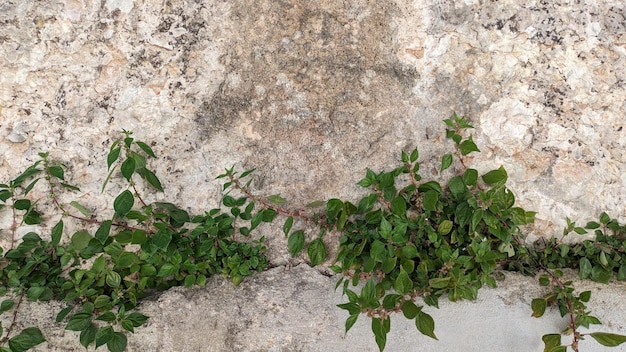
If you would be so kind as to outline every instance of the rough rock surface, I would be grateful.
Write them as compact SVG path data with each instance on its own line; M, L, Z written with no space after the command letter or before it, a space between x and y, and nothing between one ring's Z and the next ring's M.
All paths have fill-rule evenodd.
M287 270L283 267L275 268L246 280L236 287L222 278L212 278L206 288L172 289L142 304L140 310L151 317L148 323L129 337L128 351L183 352L229 352L236 351L281 352L378 351L368 319L362 316L350 331L344 336L344 324L347 314L334 306L347 300L333 290L336 278L329 278L304 264ZM424 309L435 318L437 341L419 334L413 322L405 319L401 314L392 316L392 329L388 336L387 351L398 352L419 350L426 352L457 351L461 348L469 352L502 351L536 352L543 351L542 334L555 333L566 327L568 321L560 318L556 311L550 310L540 319L530 317L530 301L543 292L531 279L510 273L499 289L481 289L478 301L450 303L442 299L439 310L428 306ZM60 306L37 309L39 305L30 305L31 313L24 322L42 324L48 341L38 347L35 351L85 351L78 343L78 333L62 330L60 326L52 323L53 318ZM624 284L608 286L593 284L594 293L589 307L603 318L603 331L626 331L624 311L609 308L606 302L615 302L623 298ZM581 344L581 351L592 352L608 350L593 341L584 340Z
M539 237L559 234L566 216L583 223L596 218L603 211L626 221L626 131L624 127L626 8L621 0L585 1L485 1L473 0L375 1L371 0L333 1L257 0L252 7L249 1L91 0L4 0L0 6L0 183L4 183L35 160L39 151L48 151L69 166L71 178L83 191L79 201L104 217L121 186L113 180L108 194L99 194L106 172L105 158L109 145L122 129L132 130L139 139L152 143L159 158L154 166L168 194L147 195L148 200L175 200L195 213L216 206L222 190L214 177L235 163L240 169L257 167L254 185L263 194L281 194L295 206L333 197L356 200L360 191L355 184L368 166L374 170L393 167L400 151L419 146L425 176L438 176L438 157L451 146L444 140L442 120L455 111L475 124L474 138L483 152L467 161L482 172L503 165L509 170L510 184L522 206L538 212L536 225L528 230ZM272 263L283 264L287 253L281 232L265 227ZM0 213L0 228L7 228L9 219Z

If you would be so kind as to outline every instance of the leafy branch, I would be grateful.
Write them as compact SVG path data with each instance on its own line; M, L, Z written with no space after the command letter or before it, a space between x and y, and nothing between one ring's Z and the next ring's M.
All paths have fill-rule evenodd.
M608 284L613 279L626 280L626 228L604 212L598 221L579 226L569 218L562 236L527 243L521 229L534 221L535 213L516 206L514 194L507 187L508 172L501 167L482 174L466 165L466 155L480 151L468 131L473 128L466 118L455 115L445 120L446 136L454 142L454 152L442 155L439 172L453 172L446 184L421 178L418 148L401 153L399 166L390 171L374 172L368 168L358 184L370 192L355 203L334 198L299 209L286 207L287 202L281 195L259 196L250 188L254 169L239 173L232 167L216 178L224 180L221 206L195 215L170 202L148 202L142 194L142 185L155 192L166 192L148 162L157 158L151 147L126 131L112 143L107 156L107 172L102 191L112 179L127 185L114 198L111 215L94 214L76 201L61 203L60 191L79 192L79 188L66 182L66 166L41 152L40 159L7 184L0 184L0 211L9 211L11 218L9 247L0 260L0 314L11 313L6 330L0 324L0 351L26 351L46 340L37 326L15 331L23 301L61 301L67 304L55 317L64 329L77 332L81 346L106 346L111 352L126 350L127 337L150 318L135 310L143 298L175 286L204 286L211 275L224 275L237 285L246 277L269 267L263 237L252 240L251 235L261 224L284 218L282 229L291 257L305 252L311 266L327 263L327 233L339 234L339 251L328 267L339 276L336 286L348 300L337 307L348 312L344 332L348 333L362 314L370 319L374 339L380 350L384 350L394 313L414 321L417 331L436 340L434 318L427 312L444 297L451 301L474 300L483 286L495 287L508 270L539 277L539 284L548 291L531 302L532 315L540 318L551 305L570 321L566 329L559 333L542 336L546 352L579 351L579 342L589 336L604 346L618 346L626 341L626 336L603 332L585 333L582 329L601 322L587 309L591 291L577 293L571 281L564 279L563 269L577 269L580 278ZM43 237L32 231L17 239L18 230L21 226L43 224L44 218L38 209L44 203L53 205L62 216ZM565 239L592 231L596 238L567 243ZM49 197L33 199L33 188L42 186ZM69 234L64 221L72 221L80 229ZM571 344L561 344L561 335L572 335Z

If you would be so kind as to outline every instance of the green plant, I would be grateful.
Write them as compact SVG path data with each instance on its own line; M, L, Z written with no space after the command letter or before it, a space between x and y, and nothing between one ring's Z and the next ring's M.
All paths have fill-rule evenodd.
M371 319L371 327L378 347L382 351L385 347L393 313L401 313L407 319L414 320L417 331L436 340L434 319L427 313L427 306L438 307L439 299L444 295L451 301L476 299L479 289L484 286L495 287L506 271L518 271L527 275L542 273L539 284L550 287L550 293L532 302L533 316L540 317L548 305L557 305L562 315L569 315L571 323L563 333L573 335L572 349L578 352L578 341L589 335L604 346L617 346L626 340L624 336L607 333L582 334L578 328L601 323L587 311L585 304L591 297L588 291L575 295L571 281L562 282L562 268L579 269L581 278L607 283L616 272L618 280L626 280L626 257L624 251L626 229L603 213L599 223L591 222L585 228L594 229L597 238L567 245L562 239L541 240L528 245L519 227L533 222L535 213L515 206L515 196L506 186L508 175L503 166L479 176L478 170L466 167L463 157L479 150L471 136L464 137L467 130L473 128L466 119L456 115L444 121L447 127L446 136L455 143L455 153L442 155L439 172L445 172L457 161L461 171L451 177L445 186L435 180L424 180L420 177L419 149L401 153L401 164L393 170L376 173L369 169L357 184L372 191L355 203L338 199L329 199L323 212L306 215L306 210L290 210L279 207L286 201L276 194L266 206L287 217L283 227L291 254L296 255L306 247L312 266L325 260L325 249L322 239L327 232L336 231L341 233L340 250L331 269L341 275L336 287L341 288L348 301L338 306L348 312L345 328L346 334L362 313ZM302 229L290 232L295 217L314 224L321 234L308 243ZM561 345L560 334L544 335L545 350L551 352L564 351L568 347ZM571 232L583 234L587 231L569 220L564 236ZM250 197L254 197L249 189L232 180L234 186Z
M83 206L73 200L69 205L59 202L58 191L62 188L79 191L65 182L64 167L44 153L40 154L41 159L8 184L0 184L0 200L12 213L11 246L0 262L0 294L13 296L0 302L0 314L13 310L13 318L0 340L0 350L17 352L26 350L44 341L41 331L35 327L27 328L12 337L20 305L24 298L34 301L60 300L68 304L55 318L58 323L65 322L65 329L79 332L80 343L85 347L106 345L110 351L124 351L128 340L123 331L132 332L146 322L148 317L134 310L140 300L153 293L175 286L205 285L208 276L218 274L229 277L234 284L240 283L243 278L268 266L262 239L244 242L236 240L235 228L246 222L269 221L273 219L271 209L254 213L254 205L245 198L233 198L227 195L221 200L228 212L216 208L195 217L172 203L162 202L146 204L137 189L136 176L157 191L163 191L160 181L148 167L147 159L156 157L151 147L133 138L131 132L124 131L123 137L114 142L106 159L110 170L105 186L118 164L128 186L118 194L113 203L113 212L108 218L98 219ZM52 203L63 214L51 231L49 239L43 239L36 233L30 232L23 236L19 245L15 246L17 229L23 224L40 224L43 220L36 207L46 199L30 200L27 196L42 178ZM65 239L64 218L76 220L85 227ZM246 235L245 227L239 227L239 233Z
M441 156L440 174L459 169L444 182L421 179L418 149L401 153L401 165L390 171L375 172L369 169L358 184L371 192L355 203L338 199L312 203L305 209L286 208L286 200L277 194L266 197L256 196L250 186L253 169L240 173L230 168L217 178L224 180L222 207L194 216L171 202L146 203L138 190L141 184L163 193L163 186L146 161L156 156L150 146L134 139L128 130L110 148L107 159L109 171L102 188L119 172L129 185L114 198L112 216L100 219L74 200L67 205L59 201L58 192L61 188L74 192L79 189L65 182L65 167L45 155L15 179L0 186L0 207L11 212L10 247L0 262L0 295L9 296L0 303L0 313L14 311L5 332L0 331L1 351L25 351L45 340L40 330L32 326L14 334L18 312L23 299L44 301L52 299L66 301L68 306L57 315L57 322L64 322L65 329L78 331L81 345L106 345L110 351L123 351L126 346L126 333L144 324L148 317L134 310L143 297L174 286L205 285L208 276L216 274L227 276L237 285L245 277L268 266L262 239L245 239L263 222L273 222L278 215L284 218L282 228L292 257L305 251L311 266L327 261L327 234L339 234L340 250L330 268L341 276L336 285L348 299L338 307L347 311L346 334L362 313L370 318L374 338L381 352L385 347L393 312L415 321L417 331L436 340L435 323L426 306L436 307L443 296L452 301L476 299L479 289L486 285L494 288L508 270L539 277L539 284L547 288L546 294L531 301L532 316L540 317L553 304L571 322L563 333L573 336L573 342L563 346L560 333L543 335L546 352L579 351L578 342L588 336L606 346L617 346L626 341L624 336L608 333L584 333L579 330L601 322L586 309L592 292L576 292L571 281L565 281L562 269L577 269L581 278L607 283L613 278L626 281L626 228L603 212L598 222L588 222L583 228L568 219L563 236L527 243L520 228L534 221L535 213L515 206L515 196L506 186L508 175L503 166L479 176L478 170L466 167L464 157L480 150L466 130L473 128L466 119L456 115L444 121L447 127L446 136L454 142L455 152ZM25 224L40 224L44 219L36 207L46 199L31 199L31 192L41 178L52 202L62 215L45 240L30 231L15 248L18 228ZM569 244L562 239L571 232L583 234L591 229L596 238ZM63 219L74 220L85 227L66 238Z

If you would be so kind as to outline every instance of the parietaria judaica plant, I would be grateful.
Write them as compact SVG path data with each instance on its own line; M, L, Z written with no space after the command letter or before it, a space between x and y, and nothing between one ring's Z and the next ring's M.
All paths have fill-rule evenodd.
M229 278L236 286L246 277L269 267L263 238L253 240L251 234L261 223L284 219L282 227L291 256L305 256L312 267L327 261L326 233L340 232L340 251L330 267L339 278L335 289L340 289L348 301L337 306L347 312L346 334L362 314L370 319L375 342L383 352L394 314L414 321L418 332L436 340L435 321L428 312L444 297L451 301L474 300L483 286L495 287L508 270L537 277L547 292L530 303L533 317L541 317L551 305L569 319L567 330L542 336L546 352L579 351L579 342L589 336L603 346L618 346L626 341L626 336L602 332L585 333L581 329L601 322L586 308L592 292L576 292L571 280L564 279L563 269L577 269L580 278L608 284L613 278L626 281L626 228L604 212L598 220L579 226L569 218L562 236L527 243L521 229L534 221L535 213L516 206L514 194L506 187L508 175L503 166L482 175L465 164L465 156L480 151L468 130L473 128L466 118L455 115L446 120L446 137L454 142L454 151L441 156L440 173L461 169L445 183L421 179L418 149L401 153L399 166L390 171L375 172L368 169L358 184L371 192L356 202L333 198L300 210L286 207L287 201L278 194L260 197L250 188L253 169L240 173L232 167L216 178L224 180L221 207L193 216L178 205L167 202L145 203L141 188L164 193L161 182L148 165L156 156L152 148L126 131L112 143L107 158L108 173L103 182L103 192L111 178L124 180L128 185L114 199L111 215L95 214L75 200L65 204L59 201L59 192L80 192L79 188L66 181L66 167L45 153L21 174L0 187L0 211L9 211L13 220L10 228L1 230L9 238L10 248L0 248L0 315L8 313L8 326L0 326L0 352L24 352L46 341L39 327L28 327L16 332L22 302L58 300L68 305L55 316L59 326L77 333L81 346L106 346L110 352L126 350L127 335L150 319L136 309L143 298L175 286L204 286L209 276L219 274ZM57 217L48 236L30 232L18 240L16 234L21 226L38 224ZM567 244L562 238L571 233L585 234L592 231L596 238ZM42 202L51 202L59 213L46 218L37 209ZM48 199L32 199L33 187L45 187ZM82 228L69 235L65 229L65 221L72 221ZM564 335L570 336L571 343L561 342Z

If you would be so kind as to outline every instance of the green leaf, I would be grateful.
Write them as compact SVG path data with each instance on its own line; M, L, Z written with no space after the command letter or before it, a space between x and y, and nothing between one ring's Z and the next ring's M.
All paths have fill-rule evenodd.
M301 230L297 230L299 231L295 231L289 236L288 241L288 246L290 253L292 257L296 256L302 249L304 247L305 241L305 236L303 231Z
M205 275L198 275L196 282L196 286L197 285L201 287L205 287L207 279Z
M128 190L125 190L119 194L114 201L114 209L117 215L124 217L132 208L134 204L134 198L132 193Z
M306 203L306 207L311 208L315 208L323 205L327 203L326 202L318 200L311 202L307 204Z
M135 159L129 157L122 163L121 168L121 172L124 177L129 182L132 176L135 171Z
M336 305L341 309L347 310L350 315L357 315L359 314L361 309L359 305L360 304L358 304L354 302L349 302L347 303L340 304Z
M612 277L612 271L607 270L600 266L595 265L592 269L591 274L591 279L594 281L603 283L608 284L610 280Z
M404 151L402 151L401 154L401 161L404 163L409 162L409 158L408 154Z
M95 347L96 349L101 346L109 342L111 339L113 335L114 331L112 327L111 326L107 326L105 327L101 327L97 332L95 338L96 345Z
M439 193L433 190L430 190L423 194L423 200L422 204L424 209L428 211L436 211L436 203L438 202L439 198Z
M154 172L146 168L140 168L140 169L136 171L139 173L141 177L145 179L152 187L161 192L165 191L164 190L160 181Z
M358 182L356 183L360 186L364 188L370 187L372 184L372 180L371 180L367 178L363 178Z
M289 216L283 225L283 233L287 236L292 227L293 223L294 220L292 216Z
M107 343L107 348L108 348L110 352L124 352L126 348L127 344L127 340L126 336L122 333L118 332L114 332L110 339Z
M252 230L259 226L262 220L262 213L260 212L258 213L257 213L253 216L252 217L250 223L250 230Z
M97 330L97 328L92 322L89 327L81 331L80 335L79 340L82 346L86 348L88 348L89 344L90 344L95 341L96 334Z
M386 258L382 263L381 269L385 274L389 274L391 271L395 269L397 262L397 257L393 257L389 258Z
M576 227L574 228L574 232L575 232L580 235L586 234L587 232L584 228L580 227Z
M170 243L172 239L172 233L170 232L166 232L160 231L151 237L151 239L153 244L158 248L162 250L166 250Z
M40 344L45 341L45 339L39 328L34 327L30 327L24 329L17 335L12 338L8 340L8 345L12 352L21 352L26 351Z
M317 238L311 242L308 247L308 253L312 267L322 263L326 258L326 248L324 243L321 238Z
M464 183L468 186L475 186L477 183L478 175L478 171L475 169L470 169L472 168L465 170L463 177L462 176Z
M379 348L379 351L381 352L384 350L386 343L386 339L387 331L385 328L385 322L380 318L372 318L372 322L371 327L375 337L376 342ZM388 318L385 320L389 322Z
M545 312L547 305L547 300L543 298L537 298L532 300L531 305L532 312L532 317L540 318Z
M126 319L130 321L134 327L139 327L143 325L149 318L149 317L137 312L129 313L126 317Z
M581 280L588 278L591 274L593 267L590 261L586 257L582 257L579 262L579 276Z
M262 221L267 223L272 222L277 214L277 213L275 210L271 209L267 208L269 209L264 209L264 210L260 212Z
M173 275L176 271L176 266L173 266L175 265L168 263L166 263L162 265L157 274L157 277L165 277L171 275Z
M506 171L503 166L500 166L500 168L495 170L490 171L481 177L486 184L490 185L493 185L498 183L502 183L506 182L508 176Z
M392 231L392 227L390 223L383 217L381 220L378 231L379 231L380 236L384 239L388 239L390 236Z
M542 336L542 340L545 346L544 351L545 352L553 351L551 350L556 347L560 347L561 343L561 335L559 334L547 334Z
M422 184L418 187L418 191L422 193L425 193L429 191L435 191L436 193L441 194L442 190L441 186L438 182L434 181L429 181Z
M608 261L606 257L606 254L603 250L600 254L599 259L602 266L606 268L608 264Z
M28 225L32 225L41 223L42 221L41 214L36 211L32 209L24 216L24 223Z
M94 239L95 238L102 244L104 244L107 240L108 239L112 222L111 220L107 220L102 222L100 226L94 235Z
M394 290L400 294L405 294L409 293L412 289L413 287L413 283L410 279L406 271L402 270L400 272L394 283Z
M626 279L626 264L622 264L619 268L617 276L617 280L620 281L625 281Z
M117 148L112 148L107 156L107 163L108 169L110 169L112 164L116 161L118 160L120 154L121 148L119 147L115 147Z
M484 209L478 209L473 212L470 224L470 227L471 231L476 231L483 218L484 213Z
M121 283L121 277L117 272L113 271L110 272L106 274L106 282L108 286L113 288L118 287Z
M603 212L600 216L600 218L599 219L602 224L607 225L611 220L610 216L605 212Z
M609 333L595 332L588 334L593 338L599 343L604 346L613 347L618 346L625 342L626 342L626 336L617 334Z
M359 314L353 314L348 317L345 323L345 335L349 331L356 322L359 316Z
M58 166L51 166L47 168L47 171L50 175L59 179L64 180L64 171L62 167Z
M416 246L410 243L403 247L402 248L402 255L407 258L414 258L419 256Z
M406 216L406 210L407 212L406 203L403 197L398 196L391 201L391 207L392 213L400 217L402 217Z
M71 239L71 243L74 248L79 251L87 247L92 237L91 236L87 231L83 230L82 230L73 234L72 238Z
M275 204L277 205L281 205L286 203L288 201L282 197L278 194L274 194L276 195L272 195L267 198L270 202Z
M249 175L257 169L255 168L251 169L250 169L243 172L240 176L240 178L243 178Z
M414 319L419 313L422 309L423 308L416 305L411 301L404 301L402 304L401 308L404 315L407 319Z
M461 176L456 176L452 178L451 178L448 184L449 189L453 196L458 197L464 194L466 190L466 186Z
M104 190L114 172L116 167L114 167L114 168L110 170L105 179L101 188L101 192L104 192Z
M26 295L27 298L32 301L36 301L44 292L46 288L47 287L36 286L32 286L27 290Z
M116 267L121 268L128 268L135 264L139 262L139 258L135 253L129 252L122 252L119 256L116 261Z
M410 156L410 162L413 163L419 158L419 153L417 148L415 148L412 152Z
M94 304L95 308L97 308L99 309L106 306L107 305L111 302L110 297L106 295L100 295L95 299Z
M14 305L14 301L10 299L5 299L7 300L3 300L0 304L0 314L11 309Z
M235 206L236 201L234 197L227 195L225 195L222 200L222 203L227 207L231 207Z
M156 158L156 156L151 147L145 143L140 141L136 141L136 144L149 156L153 158Z
M0 201L4 202L8 199L13 195L13 193L6 189L2 189L1 191L0 189Z
M14 202L13 207L17 210L29 210L31 207L31 201L27 199L19 199Z
M448 288L451 277L445 277L443 278L434 278L429 280L429 286L430 286L435 289L439 289Z
M134 333L134 328L131 322L126 319L125 319L121 321L121 325L123 329L132 333Z
M343 208L343 203L341 200L337 199L331 199L327 202L326 207L327 218L332 219L336 218L339 213Z
M90 217L92 213L83 206L77 202L75 201L71 201L70 204L72 206L75 208L82 214L86 217Z
M87 329L91 325L92 319L92 315L89 313L77 313L70 318L65 328L66 330L77 331L81 331Z
M449 168L451 165L453 161L453 158L451 154L446 154L442 156L441 166L440 170L441 172Z
M96 318L96 320L104 321L107 322L111 322L116 320L115 314L109 311L105 312Z
M381 241L377 240L375 240L371 245L370 251L370 255L372 259L376 261L381 262L387 258L387 251L386 247Z
M72 311L73 307L67 307L63 309L57 314L57 315L55 319L56 322L58 323L64 320L67 315L68 314Z
M590 300L591 296L591 291L585 291L580 293L579 298L582 302L588 302Z
M32 176L37 174L43 171L39 169L38 170L37 165L41 162L39 161L29 167L21 174L13 180L10 183L12 188L20 187L25 180Z
M588 222L585 227L587 229L596 229L600 228L600 224L596 222L590 221L592 222Z
M480 152L480 151L474 142L472 138L472 136L471 136L466 140L462 141L459 146L460 151L462 155L467 155L471 153L472 152Z
M453 225L452 221L448 220L444 220L439 224L438 229L438 233L441 235L446 235L451 232Z
M54 246L58 245L62 236L64 224L61 218L53 228L52 227L51 234L51 244Z
M435 324L432 317L426 313L420 311L416 317L416 326L419 332L426 336L428 336L436 340L439 340L434 333Z

